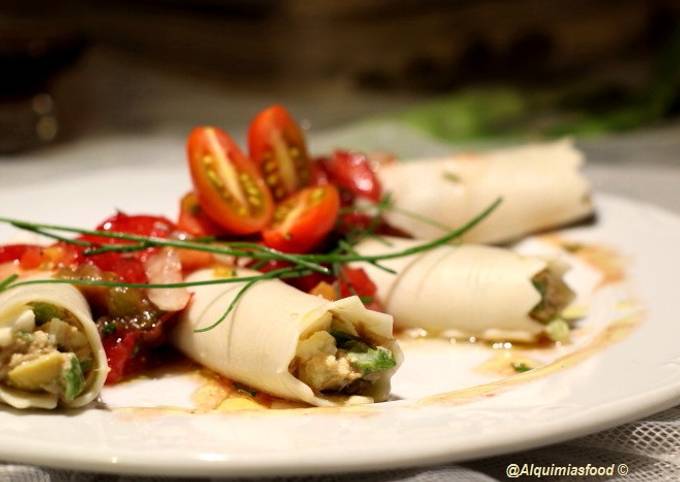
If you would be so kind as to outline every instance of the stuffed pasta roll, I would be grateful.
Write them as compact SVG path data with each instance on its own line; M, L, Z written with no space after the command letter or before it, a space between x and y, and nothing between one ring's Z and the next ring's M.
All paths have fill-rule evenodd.
M466 337L472 336L488 340L533 342L545 332L547 324L558 317L562 311L572 300L574 295L562 278L568 268L561 263L534 257L525 257L507 249L478 245L446 245L418 254L379 262L397 273L392 274L367 263L360 264L377 286L379 299L400 328L422 328L433 334L445 332ZM368 239L355 247L361 255L374 255L403 250L420 243L413 240L399 238Z
M182 315L172 336L174 344L188 357L222 375L233 380L282 398L323 406L387 400L390 392L390 379L401 362L401 352L393 337L391 316L366 309L357 296L333 302L300 291L278 280L267 280L255 283L240 298L234 308L224 320L209 331L199 332L194 331L210 326L223 315L244 283L202 286L193 288L192 302ZM213 269L205 269L190 275L188 281L208 280L217 277ZM254 271L238 270L238 276L257 275Z
M0 401L17 408L35 408L52 409L59 405L70 407L82 407L98 397L107 375L107 360L97 328L92 318L88 304L82 294L73 286L61 284L40 284L19 287L0 293Z
M390 192L396 206L454 229L461 225L488 206L500 196L504 202L486 219L463 237L466 242L493 243L509 241L535 231L549 229L587 217L593 212L589 183L579 170L583 162L583 155L567 140L557 142L504 149L480 154L463 154L441 159L427 159L410 162L388 164L379 168L379 178L386 192ZM429 239L441 236L446 230L395 210L385 212L386 219L392 225L408 232L417 238Z

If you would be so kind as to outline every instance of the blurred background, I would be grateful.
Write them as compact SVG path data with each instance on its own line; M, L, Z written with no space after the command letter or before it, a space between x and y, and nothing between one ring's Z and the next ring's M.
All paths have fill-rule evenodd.
M0 152L12 153L99 136L163 131L183 135L197 123L211 123L240 130L259 109L273 102L285 103L308 127L329 128L366 118L397 119L442 141L462 143L492 138L541 138L572 134L590 136L672 123L680 113L680 1L664 0L505 0L279 0L63 0L1 0L0 5Z

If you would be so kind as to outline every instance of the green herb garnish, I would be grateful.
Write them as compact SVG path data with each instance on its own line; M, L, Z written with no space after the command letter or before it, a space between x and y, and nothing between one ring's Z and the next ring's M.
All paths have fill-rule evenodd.
M531 370L533 369L523 362L519 362L519 363L514 362L511 364L513 369L518 373L521 373L526 372Z
M444 171L442 175L443 178L448 181L455 183L459 183L461 180L460 176L456 174L449 171Z
M50 303L39 302L29 303L29 305L34 313L36 326L39 326L48 322L55 318L60 319L65 318L65 311L62 309Z
M397 365L393 353L389 350L383 347L374 347L368 344L359 338L343 332L333 331L330 333L335 339L337 348L347 351L347 358L353 367L361 371L363 375L384 371L392 368Z
M67 401L71 401L79 395L83 388L85 381L81 365L77 358L73 355L69 368L62 374L62 381L64 393L64 399Z
M115 333L117 329L117 327L115 322L114 322L109 321L105 322L103 327L102 330L102 334L106 336Z
M378 347L374 348L370 348L363 352L357 351L351 351L347 353L347 358L354 367L360 370L365 375L384 371L392 368L396 366L396 362L391 351L383 347Z
M322 264L330 264L333 271L337 273L339 265L354 262L366 262L379 266L379 261L413 255L446 244L463 235L488 217L503 201L499 198L476 216L459 228L451 230L447 227L441 227L449 232L439 238L396 252L365 256L358 253L349 245L342 246L340 250L324 254L288 254L255 243L245 242L234 242L211 244L201 242L151 237L111 231L90 230L66 226L28 222L14 219L0 217L0 223L6 223L23 230L45 233L56 231L74 233L135 242L133 245L122 245L110 244L86 250L85 254L141 250L150 247L169 247L265 261L272 260L282 260L293 264L293 267L250 276L230 277L200 281L169 283L128 283L115 281L92 279L72 279L58 278L19 280L18 275L11 275L0 282L0 292L22 286L45 284L68 284L78 286L93 286L113 288L169 289L244 282L244 285L221 318L208 327L196 331L208 331L223 321L234 308L245 291L258 281L276 278L293 278L303 276L313 271L328 274L330 269ZM389 198L381 204L388 205Z

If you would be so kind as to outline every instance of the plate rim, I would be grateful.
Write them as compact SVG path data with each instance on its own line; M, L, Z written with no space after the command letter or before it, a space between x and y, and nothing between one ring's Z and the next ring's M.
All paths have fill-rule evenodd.
M123 451L119 453L95 451L84 454L79 448L65 446L58 451L41 452L30 449L30 443L14 447L0 435L0 457L7 462L42 466L66 470L133 475L214 477L267 476L277 475L284 476L317 474L369 472L448 464L523 451L581 437L648 416L677 405L680 398L680 379L655 390L649 390L578 411L570 416L540 426L529 425L515 431L493 435L493 443L488 435L471 439L469 445L462 449L458 441L440 439L414 446L397 454L391 453L381 457L347 458L348 462L340 463L332 451L325 457L316 457L312 460L293 458L287 453L268 453L266 463L256 457L244 455L218 460L202 459L195 455L184 458L167 460L157 453L145 459ZM680 215L651 203L599 191L595 196L596 204L600 201L622 204L635 208L649 209L668 222L676 224L680 232ZM451 405L450 409L455 410L457 405Z

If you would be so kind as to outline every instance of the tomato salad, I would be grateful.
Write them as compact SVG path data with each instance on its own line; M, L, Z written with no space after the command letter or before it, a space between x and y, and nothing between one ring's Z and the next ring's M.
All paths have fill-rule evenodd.
M177 221L163 217L119 212L104 220L95 230L143 237L182 240L241 241L254 242L282 253L330 253L358 233L396 233L383 220L378 209L366 209L378 205L382 197L380 183L368 157L350 151L337 151L328 156L314 159L309 154L303 131L291 115L281 105L274 105L255 115L248 132L248 154L244 152L226 132L215 126L196 127L187 138L187 156L193 189L181 196ZM188 273L221 262L209 252L161 247L125 251L125 246L134 243L128 239L87 234L76 238L81 244L58 241L50 246L19 244L0 247L0 264L25 271L46 270L55 272L60 278L163 284L181 281ZM177 315L191 300L186 289L155 289L97 286L80 288L90 305L103 342L109 368L107 384L117 383L149 367L156 356L154 350L163 345ZM327 265L330 274L312 273L285 281L306 292L330 299L359 295L367 307L380 310L375 285L362 268ZM251 261L246 266L265 273L291 266L284 260Z

